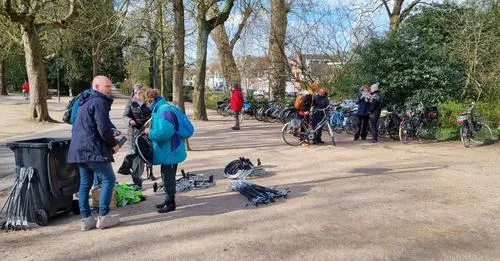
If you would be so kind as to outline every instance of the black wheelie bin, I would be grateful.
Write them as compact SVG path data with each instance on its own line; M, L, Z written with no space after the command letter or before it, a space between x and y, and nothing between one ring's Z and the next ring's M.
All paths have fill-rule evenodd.
M70 139L60 138L40 138L10 142L6 144L15 154L16 176L20 175L21 169L30 167L34 169L37 180L38 191L40 191L40 202L41 207L36 212L34 222L42 226L47 225L49 219L60 214L66 214L72 211L76 214L79 214L78 200L73 200L73 194L79 190L79 177L78 168L73 164L67 163L67 155L69 147Z

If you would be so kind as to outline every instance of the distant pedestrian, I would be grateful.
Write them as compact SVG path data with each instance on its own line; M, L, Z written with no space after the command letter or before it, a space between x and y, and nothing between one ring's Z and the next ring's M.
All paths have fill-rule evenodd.
M230 109L233 111L235 119L235 126L232 127L233 130L240 130L240 122L239 118L241 113L242 113L242 109L244 104L244 98L240 87L239 84L233 84L233 86L231 92L232 92L230 102Z
M299 119L303 121L304 122L310 122L310 111L312 104L312 100L313 98L309 91L305 90L300 93L302 94L296 98L300 100L298 108L299 106L299 108L297 112L297 119ZM308 139L305 134L301 134L299 138L299 143L306 146L309 145L308 140ZM306 130L301 127L301 133L305 133Z
M383 105L383 98L379 91L379 83L377 83L370 86L370 91L371 91L369 100L369 104L368 108L370 128L372 133L373 142L377 142L378 140L378 121Z
M111 81L106 76L96 76L93 81L92 86L94 91L81 94L79 99L80 105L77 116L72 128L72 137L68 154L68 162L77 164L79 168L80 179L79 202L81 221L81 230L84 231L94 228L105 228L118 225L120 221L118 216L109 215L111 200L116 178L112 168L113 156L119 149L118 143L114 136L113 125L111 122L109 114L113 100L111 97ZM89 205L89 192L93 183L94 174L102 181L102 188L100 192L99 205L99 215L97 220L91 215L91 211Z
M25 101L29 100L29 94L30 86L27 78L25 78L25 80L22 86L22 91L24 99Z
M356 115L358 117L357 126L357 130L354 136L354 142L361 138L361 140L366 140L369 121L369 114L368 110L370 97L370 89L368 85L363 85L356 99L356 104L358 105L358 109Z
M328 107L329 105L329 100L326 92L325 89L321 88L318 93L318 94L314 96L313 103L313 107L316 109L324 109ZM313 117L313 127L316 128L317 124L321 122L325 115L325 111L319 110L318 110L314 112ZM321 138L322 136L322 128L320 128L315 134L314 144L320 144L324 143Z

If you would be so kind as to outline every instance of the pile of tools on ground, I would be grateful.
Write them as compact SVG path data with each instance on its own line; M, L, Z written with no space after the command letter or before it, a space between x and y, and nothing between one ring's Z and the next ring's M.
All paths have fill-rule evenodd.
M11 230L25 230L29 228L31 223L36 221L37 215L37 211L42 208L41 195L37 183L39 182L34 168L30 167L26 168L22 167L18 175L5 203L0 212L0 216L4 216L1 214L5 212L5 220L2 225L2 229Z
M287 188L282 190L274 188L269 188L254 184L244 179L247 177L251 177L260 176L266 173L261 163L260 159L257 159L257 167L248 158L240 157L240 158L229 163L224 170L224 175L228 178L237 180L229 185L229 190L239 192L246 197L250 202L256 206L273 202L277 199L282 198L287 198L288 194L291 191Z
M251 177L260 176L266 173L263 167L262 167L260 159L257 159L257 166L254 166L252 162L247 158L241 157L231 162L225 167L224 172L225 177L232 179L244 179L247 177Z
M181 172L183 177L176 180L176 191L179 192L186 191L194 189L202 189L210 187L216 185L214 180L213 175L208 175L208 179L205 174L194 174L187 172L185 172L182 168ZM153 185L153 189L154 193L160 190L164 190L163 182L157 183L156 181Z

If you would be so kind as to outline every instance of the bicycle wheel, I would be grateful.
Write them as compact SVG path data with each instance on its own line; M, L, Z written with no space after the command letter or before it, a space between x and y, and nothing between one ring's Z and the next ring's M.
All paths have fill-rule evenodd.
M290 121L283 126L282 131L282 136L285 143L291 146L296 146L300 145L300 143L301 127L303 124L301 123Z
M387 131L386 125L387 127L386 121L387 117L380 117L377 123L378 132L377 133L378 136L381 137L385 136L385 135Z
M438 125L437 121L433 121L429 122L423 122L419 124L416 131L416 135L419 140L434 140L438 138L440 133L440 129Z
M468 129L468 127L464 125L463 124L460 128L460 137L462 142L464 146L464 147L469 148L471 140L470 137Z
M489 127L489 126L483 123L480 123L480 124L473 136L472 134L471 141L472 141L476 143L485 143L490 141L492 136L492 131Z
M407 144L408 143L410 138L410 134L411 128L410 123L406 122L403 121L400 125L399 130L399 139L403 144Z

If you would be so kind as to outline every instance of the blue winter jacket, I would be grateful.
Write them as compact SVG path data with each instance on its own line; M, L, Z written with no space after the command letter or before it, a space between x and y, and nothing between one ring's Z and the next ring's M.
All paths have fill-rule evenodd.
M369 102L367 101L363 98L361 98L362 93L359 93L356 100L356 104L358 104L358 109L356 115L361 116L368 116L369 112L368 113Z
M149 136L152 142L153 154L153 165L164 164L166 165L171 164L176 164L185 160L187 156L185 143L185 139L175 133L178 128L177 118L174 112L171 111L172 106L163 97L159 97L150 107L152 112L152 121Z
M72 127L72 137L68 153L68 162L73 163L100 162L114 162L112 147L118 144L113 135L112 125L109 114L113 99L99 92L95 92L83 93L79 98L80 105L76 119Z

